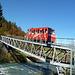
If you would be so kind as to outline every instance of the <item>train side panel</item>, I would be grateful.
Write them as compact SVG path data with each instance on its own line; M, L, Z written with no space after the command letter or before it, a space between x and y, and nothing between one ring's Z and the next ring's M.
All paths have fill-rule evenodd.
M43 40L43 41L47 40L45 41L55 42L56 40L55 30L47 27L43 27L45 28L38 28L28 29L29 32L27 34L28 39ZM53 34L53 32L54 32L54 33Z

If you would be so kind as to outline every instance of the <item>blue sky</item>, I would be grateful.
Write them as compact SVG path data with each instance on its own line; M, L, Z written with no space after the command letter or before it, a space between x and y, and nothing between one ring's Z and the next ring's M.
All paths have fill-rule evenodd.
M7 20L8 21L16 22L16 25L21 27L23 31L25 31L26 32L28 28L34 27L32 28L43 27L49 27L55 29L56 34L57 38L75 38L75 0L0 0L1 4L3 7L3 15Z

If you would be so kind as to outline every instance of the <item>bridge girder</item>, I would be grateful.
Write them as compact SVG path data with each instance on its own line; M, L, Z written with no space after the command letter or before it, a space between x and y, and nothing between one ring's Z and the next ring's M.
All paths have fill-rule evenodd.
M34 42L25 40L21 40L13 38L2 36L2 38L1 42L2 42L14 48L24 52L25 50L25 53L28 52L27 54L29 54L39 59L46 61L50 61L50 65L51 64L63 67L69 67L71 69L70 72L71 74L72 70L73 68L74 70L75 64L75 52L74 48L73 50L69 48L63 47L61 47L58 45L49 44L49 45L41 43ZM62 64L59 64L60 63Z

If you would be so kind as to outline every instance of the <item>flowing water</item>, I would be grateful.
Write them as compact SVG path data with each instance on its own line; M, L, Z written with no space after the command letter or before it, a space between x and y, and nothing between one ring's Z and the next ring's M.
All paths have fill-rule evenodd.
M25 63L24 65L23 63L5 63L5 64L0 64L0 75L50 75L52 73L57 70L54 68L54 66L52 66L47 63ZM55 70L53 71L53 70ZM53 69L54 68L54 69ZM51 70L52 69L52 70Z

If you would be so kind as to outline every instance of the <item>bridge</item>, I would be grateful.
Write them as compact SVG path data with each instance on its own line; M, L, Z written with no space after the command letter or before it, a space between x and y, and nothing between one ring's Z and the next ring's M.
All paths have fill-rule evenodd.
M47 42L49 43L43 42L41 39L38 43L37 39L35 42L33 38L33 40L25 38L23 39L18 39L10 37L4 36L1 35L0 38L0 42L4 43L4 44L20 51L24 52L26 54L36 58L40 60L45 62L49 62L51 64L56 66L58 74L63 71L65 72L65 71L67 67L70 72L70 75L72 75L74 73L75 69L75 39L63 38L57 38L55 43Z

